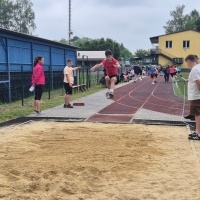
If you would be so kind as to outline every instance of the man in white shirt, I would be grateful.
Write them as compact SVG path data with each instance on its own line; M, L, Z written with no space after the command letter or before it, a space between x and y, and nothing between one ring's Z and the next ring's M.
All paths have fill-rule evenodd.
M186 62L188 67L191 69L189 76L188 83L188 99L190 103L190 115L196 116L195 117L196 125L196 129L194 133L190 134L189 133L188 139L191 140L200 140L200 64L197 64L195 55L188 55L185 59Z

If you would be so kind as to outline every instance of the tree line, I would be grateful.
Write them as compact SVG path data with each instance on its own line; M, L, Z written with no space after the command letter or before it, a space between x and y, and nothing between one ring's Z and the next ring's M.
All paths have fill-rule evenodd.
M103 51L107 49L110 49L113 53L114 57L122 61L129 60L131 59L133 55L128 49L124 47L123 43L119 43L112 39L108 38L104 39L106 38L93 39L86 37L80 38L76 36L71 39L70 43L78 47L80 51ZM60 42L66 44L68 44L68 41L64 38L59 41Z

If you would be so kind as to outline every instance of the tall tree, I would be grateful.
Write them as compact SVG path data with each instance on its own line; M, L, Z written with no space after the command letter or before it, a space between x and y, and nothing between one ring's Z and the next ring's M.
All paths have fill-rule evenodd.
M193 30L200 31L200 15L198 11L196 9L192 10L190 14L183 15L185 7L185 6L186 5L176 6L176 10L170 12L170 14L172 18L173 19L166 22L167 25L165 26L164 27L166 34L175 32L189 30Z
M137 49L135 53L135 57L143 58L145 56L150 55L150 54L149 50L139 49Z
M12 2L11 2L7 0L1 0L0 3L0 27L7 29L9 29L10 25L11 27L11 23L10 19L12 18L11 12L12 14L12 6L13 6Z
M172 18L173 19L166 22L166 26L162 27L165 29L166 34L185 30L185 25L187 18L188 17L183 14L185 7L185 5L178 5L176 8L176 10L170 12L170 14Z
M196 30L200 32L200 17L199 17L196 22Z
M0 16L1 17L0 22L4 22L2 23L0 23L0 27L11 30L27 34L32 34L36 27L34 20L35 20L35 15L32 9L33 4L32 3L30 0L1 0L1 4L0 11L1 15Z
M198 21L200 18L199 12L195 9L196 10L194 10L188 15L186 15L185 30L197 30L197 25Z

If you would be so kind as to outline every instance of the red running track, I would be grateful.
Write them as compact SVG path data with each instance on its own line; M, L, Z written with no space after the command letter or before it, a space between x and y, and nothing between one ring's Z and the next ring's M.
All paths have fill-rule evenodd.
M171 83L165 83L163 77L158 77L158 83L154 84L155 85L151 84L151 80L148 76L141 81L137 81L136 83L131 82L131 83L119 88L115 90L114 103L105 108L88 119L87 121L94 122L130 122L134 116L137 111L142 108L149 110L158 112L168 114L179 116L182 116L183 112L184 99L178 97L174 95L173 88ZM189 104L186 99L184 107L185 111L184 115L189 113Z

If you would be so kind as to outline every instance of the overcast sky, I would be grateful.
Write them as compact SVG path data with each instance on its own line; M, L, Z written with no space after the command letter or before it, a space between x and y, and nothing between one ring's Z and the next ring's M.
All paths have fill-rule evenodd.
M92 39L101 38L110 38L122 44L133 53L138 49L149 49L153 47L150 42L149 38L155 36L160 35L165 33L163 27L170 18L170 11L175 10L177 5L186 5L185 14L189 14L194 9L200 10L200 0L71 0L72 4L72 12L71 19L73 36L94 38ZM65 37L68 41L68 28L69 24L68 21L69 17L68 8L69 10L68 0L31 0L33 3L33 7L36 17L35 21L37 28L34 33L34 35L51 40L59 40Z

